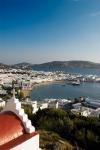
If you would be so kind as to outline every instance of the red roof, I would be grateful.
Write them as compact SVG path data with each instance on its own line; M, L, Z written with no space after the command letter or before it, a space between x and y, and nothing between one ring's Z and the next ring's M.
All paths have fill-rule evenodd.
M10 112L3 112L5 113L1 113L0 116L0 145L2 145L22 135L24 134L22 133L25 133L24 127L21 121L14 113Z
M0 150L8 150L12 148L17 146L18 145L24 142L29 139L38 134L37 132L34 132L30 134L25 132L24 126L23 125L20 119L12 112L2 112L4 113L0 113Z

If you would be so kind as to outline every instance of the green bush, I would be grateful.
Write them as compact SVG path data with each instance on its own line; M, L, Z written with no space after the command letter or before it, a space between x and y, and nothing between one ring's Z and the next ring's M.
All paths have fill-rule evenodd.
M64 138L75 144L75 143L79 143L77 144L84 149L91 149L91 147L97 147L98 144L100 147L100 118L88 117L87 118L79 115L74 115L70 112L67 112L63 110L59 109L46 109L42 110L38 109L40 110L36 113L37 114L31 115L32 124L38 129L42 129L54 132L58 134L63 138Z

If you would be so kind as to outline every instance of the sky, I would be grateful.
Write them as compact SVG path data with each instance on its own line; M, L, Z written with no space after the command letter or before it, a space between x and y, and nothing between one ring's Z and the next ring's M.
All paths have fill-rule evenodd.
M7 64L13 64L23 62L29 62L35 64L51 61L55 61L82 60L86 60L100 63L100 0L0 0L0 62Z

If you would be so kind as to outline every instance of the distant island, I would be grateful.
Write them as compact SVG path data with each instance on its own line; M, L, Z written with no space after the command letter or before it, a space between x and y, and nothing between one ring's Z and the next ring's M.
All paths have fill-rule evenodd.
M87 68L96 69L100 69L100 63L96 63L88 61L81 61L77 60L73 60L71 61L55 61L39 64L33 64L25 62L12 65L8 65L1 63L0 64L0 69L10 68L21 69L28 69L39 70L43 70L45 68L48 70L59 70L57 71L62 70L69 68Z

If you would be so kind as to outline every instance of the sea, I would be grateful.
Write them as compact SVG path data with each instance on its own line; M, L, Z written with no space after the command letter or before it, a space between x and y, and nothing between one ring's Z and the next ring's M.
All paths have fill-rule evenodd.
M94 98L92 99L100 100L100 82L96 83L98 82L84 82L77 86L74 86L70 84L68 84L65 82L54 82L50 83L45 83L35 86L34 87L31 93L30 94L31 99L34 100L41 101L45 99L52 99L50 98L55 99L70 99L79 98L80 96ZM65 70L61 70L67 73L81 74L84 75L95 75L100 76L100 69L93 69L77 68L68 68ZM50 71L45 69L43 70L41 71ZM51 71L53 70L49 70Z
M45 72L50 71L52 72L57 71L62 71L66 73L73 73L77 74L88 75L93 74L91 75L96 75L100 76L100 69L86 68L70 67L72 68L49 68L45 67L47 68L43 68L39 69L41 68L36 68L37 71L47 71Z

